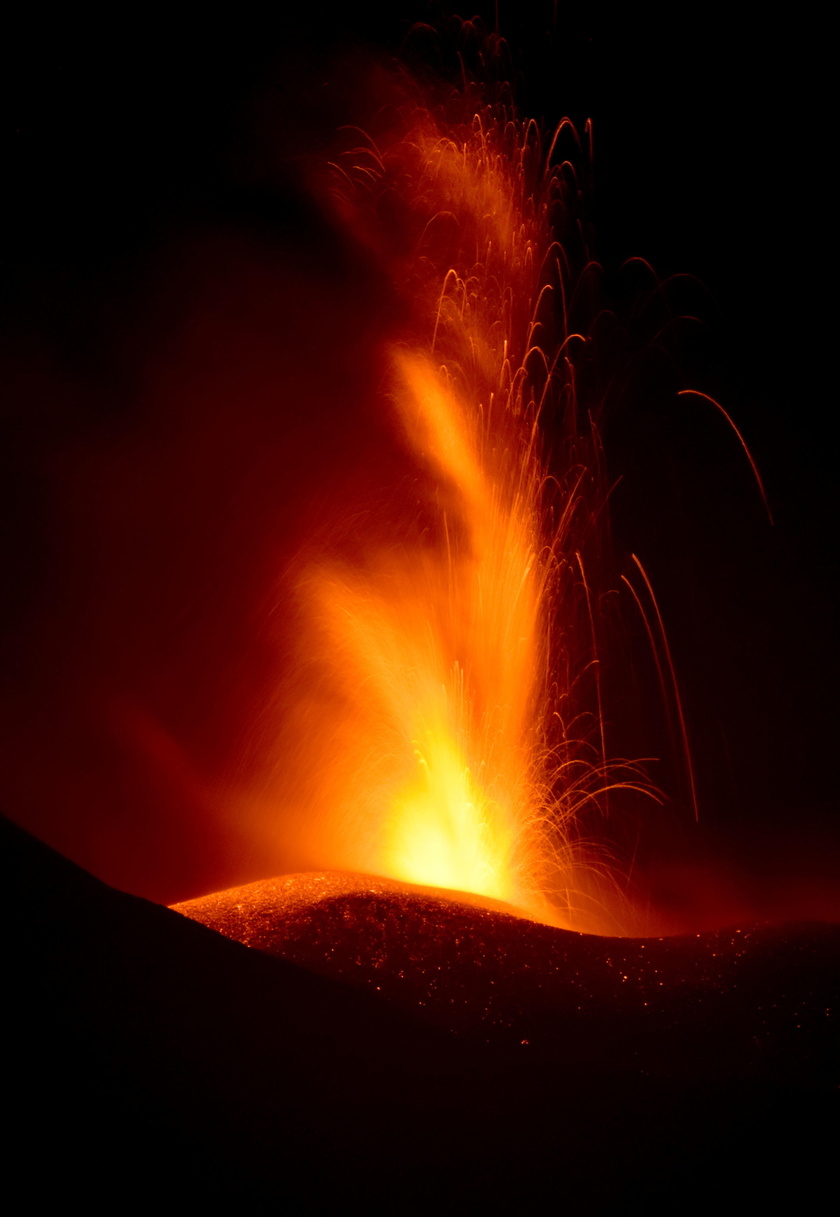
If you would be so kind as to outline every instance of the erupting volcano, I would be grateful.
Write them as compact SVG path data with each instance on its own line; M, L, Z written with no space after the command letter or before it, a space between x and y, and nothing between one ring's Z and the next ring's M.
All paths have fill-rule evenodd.
M603 504L596 424L575 395L576 353L587 341L568 327L586 268L584 243L563 244L554 233L575 231L578 188L572 165L554 157L565 123L545 150L536 127L518 120L508 100L487 104L477 86L466 86L432 108L417 88L396 80L382 137L352 131L328 178L331 207L388 277L399 314L382 348L383 406L392 409L415 464L414 478L401 489L415 501L416 518L403 528L360 514L355 564L315 558L298 578L307 625L299 669L281 701L282 715L302 720L291 758L279 752L287 799L302 769L307 838L342 868L482 894L567 923L586 884L584 851L576 849L580 818L618 779L606 753L598 705L585 706L586 668L598 664L592 601L583 555ZM549 483L543 464L540 425L548 417L564 467Z
M32 200L22 196L18 264L23 321L11 368L18 390L8 479L19 528L9 533L2 801L13 817L116 886L168 904L281 873L336 869L479 893L560 925L624 933L646 925L646 867L696 854L698 841L730 824L748 773L750 806L792 798L759 763L781 719L750 703L744 656L760 643L775 663L786 653L757 614L782 604L793 579L778 571L751 448L753 431L688 349L689 371L675 373L683 333L698 329L683 278L660 284L643 261L598 262L590 219L598 201L592 128L581 119L531 123L515 109L504 42L463 21L441 36L415 29L397 61L320 51L273 95L271 82L236 104L237 138L217 133L184 161L178 105L169 100L159 156L132 195L137 223L105 222L107 197L89 164L91 205L40 222ZM685 883L660 867L651 902L679 905ZM674 925L689 926L704 883L698 878ZM136 172L130 148L103 176ZM720 493L705 463L729 461ZM755 859L750 827L740 831L741 858ZM710 907L701 924L732 915Z
M576 167L561 151L566 145L582 159L579 137L565 118L546 147L536 125L518 119L505 86L491 104L478 84L427 89L394 75L379 132L345 131L344 145L319 175L316 201L378 267L396 314L377 349L382 369L381 407L392 413L412 471L400 487L415 516L396 523L360 510L354 522L354 555L341 561L314 554L296 574L302 638L296 670L278 697L277 744L265 744L283 783L270 796L298 808L300 841L334 867L483 895L553 923L591 928L599 893L589 876L598 870L582 843L587 812L603 810L609 790L647 787L634 767L609 757L602 715L598 641L602 572L588 558L604 548L605 496L596 412L578 396L577 380L590 357L587 335L571 328L590 294L588 281L597 271L586 248ZM600 911L603 925L622 925L616 886L614 908ZM553 447L551 477L542 454Z
M593 126L579 119L527 121L515 104L506 45L473 21L413 27L397 57L314 44L299 66L291 44L255 85L253 33L230 69L193 90L182 83L185 62L203 79L192 27L154 126L140 89L105 118L85 175L74 167L102 99L87 97L24 130L12 283L21 311L2 354L14 373L6 563L17 574L3 603L0 798L15 824L1 818L4 918L12 926L12 1039L25 1068L12 1080L13 1162L29 1177L32 1146L56 1156L54 1192L103 1196L137 1178L149 1205L165 1193L185 1207L295 1202L298 1211L330 1211L357 1195L372 1212L540 1211L560 1195L576 1208L670 1210L684 1193L779 1199L771 1158L801 1202L801 1179L830 1175L837 1099L837 926L791 918L833 918L837 882L777 884L761 829L774 808L746 813L728 870L720 812L773 787L778 716L747 691L753 654L780 653L756 604L785 605L787 567L769 551L786 526L785 498L715 376L696 379L695 317L680 276L661 283L643 259L595 259ZM720 628L721 603L704 585L716 549L742 630ZM778 573L747 596L736 536L746 503L744 568ZM55 178L79 183L79 201L53 209ZM730 754L739 741L767 770Z

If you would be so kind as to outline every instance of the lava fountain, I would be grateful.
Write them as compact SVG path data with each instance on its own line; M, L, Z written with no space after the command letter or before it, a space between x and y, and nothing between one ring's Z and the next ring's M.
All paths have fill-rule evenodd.
M582 812L600 808L610 789L647 785L635 766L609 758L601 716L595 602L589 559L605 499L596 420L579 400L575 377L588 337L572 328L572 310L590 264L579 221L580 191L574 165L557 152L565 141L579 147L577 133L565 119L546 148L537 125L520 121L505 90L493 101L469 83L437 103L403 81L379 131L345 130L344 144L318 178L318 192L339 224L382 269L399 307L381 348L384 395L416 475L402 490L416 501L415 520L405 529L359 515L353 561L310 550L295 575L302 626L297 671L281 692L271 767L297 795L302 837L335 868L481 895L560 925L592 925L599 867L581 837ZM546 472L544 429L552 435L552 476Z

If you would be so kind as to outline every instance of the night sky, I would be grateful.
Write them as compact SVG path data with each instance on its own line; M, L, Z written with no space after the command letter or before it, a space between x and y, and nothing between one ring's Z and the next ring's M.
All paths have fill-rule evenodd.
M390 442L368 399L376 374L364 355L366 337L383 322L375 277L312 210L301 182L335 127L361 113L357 55L392 55L424 8L384 25L343 13L326 33L324 16L148 25L121 13L110 29L75 16L47 29L20 26L6 38L3 148L6 176L0 363L4 374L2 667L0 798L9 816L116 886L167 902L261 875L259 845L236 835L213 808L240 765L247 706L271 695L265 632L247 636L272 563L281 572L330 496L351 504ZM840 831L833 786L836 576L834 456L826 434L829 376L825 300L835 273L828 262L828 120L817 32L798 26L732 27L704 9L702 26L681 15L670 28L640 19L627 31L583 15L566 26L540 3L515 20L499 5L521 108L549 126L568 112L579 127L592 116L596 151L588 184L593 253L604 264L603 303L627 319L634 346L602 424L609 471L617 571L638 552L657 590L682 688L698 776L701 822L694 825L677 770L659 772L674 796L664 811L613 830L662 906L696 898L702 919L713 904L781 915L837 915ZM624 260L645 257L662 277L692 275L671 288L675 311L697 315L655 343ZM679 388L711 393L736 421L758 463L775 523L771 528L742 450L720 414ZM612 729L617 750L635 745L636 715L619 695ZM308 861L281 847L268 860L278 870ZM256 512L271 523L258 538L246 526Z

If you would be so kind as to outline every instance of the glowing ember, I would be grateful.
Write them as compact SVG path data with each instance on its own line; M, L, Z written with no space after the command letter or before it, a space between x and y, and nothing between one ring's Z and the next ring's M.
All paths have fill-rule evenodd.
M618 767L608 761L597 705L584 705L577 684L587 666L597 668L591 598L581 551L602 498L595 462L597 439L591 418L580 423L572 351L586 340L566 327L566 303L574 283L573 252L552 237L559 219L575 228L566 206L575 193L568 165L554 167L534 125L524 125L504 106L490 107L468 90L435 112L406 96L395 127L378 139L357 133L332 167L331 194L341 221L380 261L405 305L383 352L391 401L420 471L411 492L419 502L415 526L401 533L362 520L356 563L313 556L298 582L309 621L299 683L284 703L298 699L299 734L292 749L304 778L303 817L311 851L334 867L391 876L412 883L459 889L510 902L546 919L570 923L586 887L584 852L575 842L579 812L619 782ZM548 484L539 453L538 423L549 411L563 447L565 478Z

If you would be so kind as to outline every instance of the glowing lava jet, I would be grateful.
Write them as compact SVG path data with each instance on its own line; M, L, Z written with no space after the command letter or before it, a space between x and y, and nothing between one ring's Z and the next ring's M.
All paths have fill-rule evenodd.
M417 500L416 522L402 533L361 519L354 562L310 554L297 578L305 625L298 675L283 694L276 769L294 773L304 842L332 867L503 900L548 921L571 925L585 896L587 866L578 826L580 812L613 786L632 784L633 773L608 760L600 721L592 598L583 556L602 500L594 422L578 406L573 355L587 340L568 326L569 297L587 258L575 215L579 190L572 166L555 162L558 137L578 138L565 122L546 154L537 126L520 122L504 98L491 105L471 86L435 107L402 85L387 131L374 137L355 130L330 167L327 192L337 220L384 270L402 307L382 352L387 395L418 473L407 492ZM564 472L548 481L541 461L539 425L548 415ZM574 236L571 243L557 239L560 224Z

